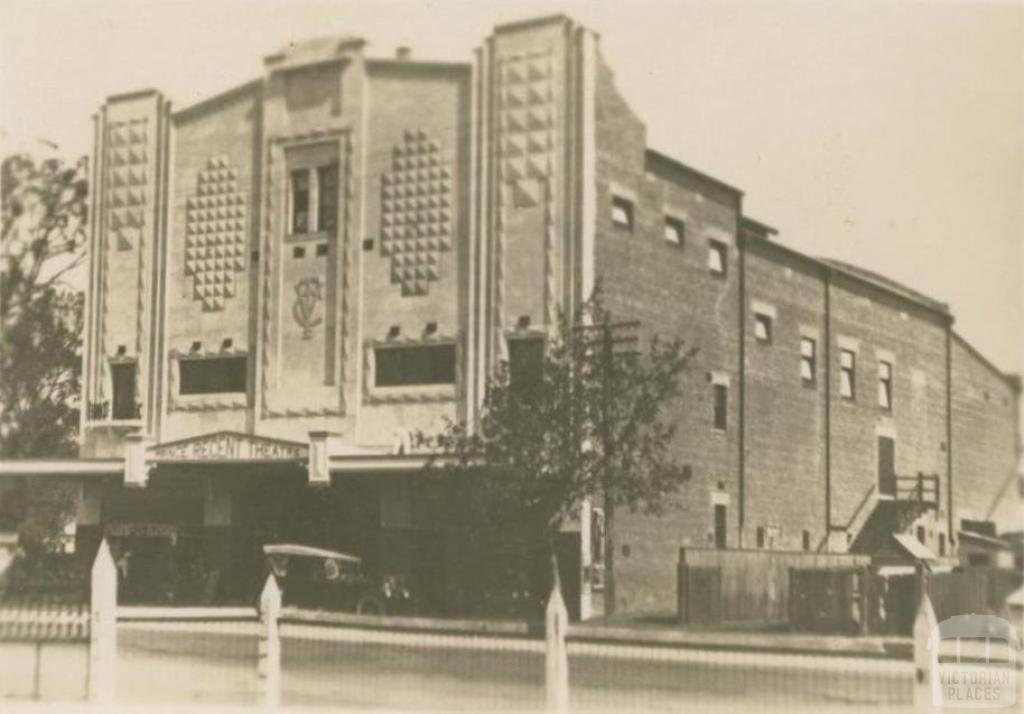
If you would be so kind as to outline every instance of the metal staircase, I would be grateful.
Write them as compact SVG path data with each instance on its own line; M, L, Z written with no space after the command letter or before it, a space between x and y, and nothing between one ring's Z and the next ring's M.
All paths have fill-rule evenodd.
M851 537L850 552L878 555L894 555L899 553L891 535L903 532L926 511L939 508L940 498L940 480L938 476L920 473L915 476L897 476L886 494L875 485L867 505L872 501L874 506L862 508L851 522Z

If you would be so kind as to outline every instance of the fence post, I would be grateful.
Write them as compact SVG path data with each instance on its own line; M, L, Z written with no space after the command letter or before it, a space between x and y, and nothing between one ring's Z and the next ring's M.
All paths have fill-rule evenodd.
M262 687L264 705L273 708L280 705L281 658L279 624L281 605L281 591L272 572L268 577L260 597L260 633L258 649L258 671Z
M117 579L116 568L105 537L100 543L91 571L90 594L89 701L96 703L109 703L115 699L115 673L117 649L116 641Z
M915 680L913 684L913 701L915 710L921 712L933 711L933 660L930 644L937 647L938 643L929 643L937 624L936 615L926 589L922 589L918 608L913 627L913 650L915 670Z
M561 592L560 583L556 566L553 586L546 610L545 634L546 638L546 676L547 710L553 714L565 714L569 707L568 659L566 640L568 625L568 613Z

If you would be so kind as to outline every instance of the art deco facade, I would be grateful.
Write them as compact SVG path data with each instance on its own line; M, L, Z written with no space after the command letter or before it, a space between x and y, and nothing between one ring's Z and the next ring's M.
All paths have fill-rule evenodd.
M1013 521L1020 507L1017 482L1019 381L1000 373L954 332L948 307L875 274L786 249L769 228L744 215L741 191L647 147L643 123L620 97L594 34L561 16L500 26L464 64L372 57L359 38L332 38L296 45L266 58L264 76L181 111L155 90L112 96L96 116L81 461L47 467L82 480L77 532L83 537L190 537L207 562L225 568L268 538L289 538L356 550L368 559L406 568L424 547L442 556L458 551L445 510L415 485L421 457L403 452L408 434L474 415L490 369L540 343L561 310L573 310L600 280L613 313L642 321L644 332L682 337L699 350L673 414L680 426L677 449L691 476L663 518L621 514L616 549L620 608L672 609L679 546L890 552L892 532L906 532L940 557L954 557L963 519ZM582 600L592 588L591 516L584 514L576 538ZM6 473L32 471L9 463Z

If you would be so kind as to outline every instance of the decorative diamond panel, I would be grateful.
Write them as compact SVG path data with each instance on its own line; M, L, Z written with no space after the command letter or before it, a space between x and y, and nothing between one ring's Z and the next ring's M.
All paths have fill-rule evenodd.
M113 237L111 244L121 251L132 250L138 241L139 234L144 225L147 183L147 119L113 123L108 126L106 188L108 229Z
M405 132L404 140L393 148L391 171L382 177L382 205L380 235L380 254L391 259L391 283L401 285L403 296L426 295L430 281L437 281L440 253L451 249L451 211L452 179L449 164L442 157L439 144L422 130Z
M246 266L245 233L246 219L246 195L237 191L237 175L224 156L209 159L206 169L199 172L197 179L197 192L187 199L185 247L185 274L194 277L194 299L202 301L205 310L212 311L223 309L225 298L235 296L235 273L244 270Z
M551 60L549 52L536 52L510 57L502 61L500 73L500 104L499 115L501 160L500 165L501 177L510 187L512 205L517 208L526 208L540 205L544 199L544 181L550 177L550 155L553 144L553 109Z
M498 213L495 225L495 323L499 332L504 329L506 258L510 236L510 226L536 225L544 233L545 265L544 299L546 324L554 324L557 318L557 268L556 249L558 238L555 180L556 107L553 56L550 48L537 49L499 58L497 65L497 131ZM499 340L499 349L504 349L504 341Z

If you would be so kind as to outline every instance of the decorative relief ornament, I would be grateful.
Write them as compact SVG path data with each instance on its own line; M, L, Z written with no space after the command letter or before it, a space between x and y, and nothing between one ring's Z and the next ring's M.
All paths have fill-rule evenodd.
M118 251L131 251L138 243L140 231L145 222L147 191L147 122L144 118L119 122L111 122L107 128L108 138L106 151L107 183L107 226L114 239L113 244Z
M226 157L215 157L208 160L206 168L198 173L196 193L188 197L186 210L185 273L194 277L194 299L201 301L205 310L214 311L223 309L225 300L236 294L235 273L245 270L246 264L245 233L247 216L245 194L237 190L237 171L229 165Z
M295 287L296 297L292 310L294 319L303 329L303 339L312 339L312 329L322 323L323 318L316 315L317 305L322 301L323 293L323 287L319 277L311 277L300 280Z
M382 176L382 198L380 251L382 256L390 257L391 283L401 285L403 296L421 296L427 294L429 282L439 280L440 253L452 250L452 171L439 143L422 130L405 132L403 141L393 147L390 171Z

